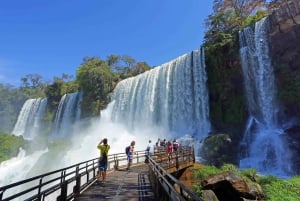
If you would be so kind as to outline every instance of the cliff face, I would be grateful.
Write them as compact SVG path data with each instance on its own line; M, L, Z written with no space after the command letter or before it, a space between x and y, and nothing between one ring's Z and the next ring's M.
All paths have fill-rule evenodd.
M278 90L278 98L281 106L280 110L279 121L286 125L284 138L288 143L294 155L292 163L293 169L296 173L300 174L300 159L297 159L300 153L300 125L300 111L300 0L287 0L288 3L275 10L269 18L270 22L270 54L272 58L274 68L276 85ZM240 150L239 145L245 129L246 122L248 115L244 89L243 84L243 78L239 56L238 37L234 42L220 48L212 50L208 49L206 53L206 58L208 77L208 84L210 99L210 114L212 125L214 130L229 134L232 141L232 146L237 149L228 150L236 160L229 161L238 163Z
M293 170L296 174L300 174L300 161L299 157L300 151L300 126L298 126L300 121L300 0L290 0L287 4L281 6L278 10L274 11L270 17L270 49L274 65L276 82L278 89L278 94L282 107L281 121L288 122L289 127L284 129L286 134L284 136L292 152L292 163L291 165Z
M290 0L287 4L283 5L277 10L274 11L270 17L270 51L274 64L276 80L278 88L279 97L281 100L283 106L282 111L283 111L283 115L289 118L294 117L300 117L300 102L299 104L300 96L300 0Z

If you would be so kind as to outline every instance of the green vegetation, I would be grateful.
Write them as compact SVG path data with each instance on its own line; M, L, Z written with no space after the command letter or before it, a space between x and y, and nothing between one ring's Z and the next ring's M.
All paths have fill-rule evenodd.
M150 68L146 62L139 62L127 55L109 55L106 61L96 57L85 57L82 64L77 68L77 74L75 78L71 75L63 74L59 77L54 77L52 82L46 81L38 74L29 74L21 78L22 85L17 88L11 85L5 85L0 83L0 129L7 133L11 132L15 123L17 120L18 114L26 100L30 98L40 98L47 97L48 102L45 114L43 118L43 123L47 127L43 135L47 135L47 131L51 131L51 124L54 120L56 111L62 96L68 93L71 93L79 91L83 92L83 100L81 104L82 118L87 118L99 115L100 110L105 108L110 100L110 95L117 83L123 79L140 74L150 69Z
M292 115L296 115L296 116L300 114L300 102L299 104L300 96L300 86L299 77L300 75L292 69L286 64L280 64L282 65L277 65L275 69L276 78L278 86L278 95L281 100L284 100L286 111L291 111L288 113L292 113Z
M273 176L261 176L263 177L259 177L258 183L262 186L264 193L266 197L266 200L275 201L289 200L290 201L298 201L300 197L300 176L299 176L284 180L277 178Z
M7 160L10 158L17 156L20 147L23 147L24 149L28 148L28 142L24 140L22 136L16 136L7 134L0 132L0 163L3 161Z
M244 179L248 181L256 182L261 185L262 189L267 201L280 201L284 200L295 201L299 200L300 194L300 175L289 179L280 179L274 176L269 175L265 176L258 176L256 170L252 168L239 171L238 170L235 165L230 164L226 164L220 168L216 168L215 166L205 166L199 170L195 170L194 174L198 184L193 187L193 189L200 197L202 194L201 181L211 176L219 174L230 171L240 176Z
M210 107L210 116L213 127L217 130L222 130L228 132L235 143L240 140L241 136L240 134L243 130L248 115L247 110L246 98L244 94L243 77L239 54L239 43L238 32L248 26L253 26L256 22L269 14L269 4L262 0L239 0L235 1L229 0L214 0L213 8L213 12L206 20L206 24L207 30L205 34L204 42L208 80ZM233 149L233 153L237 153L237 150Z

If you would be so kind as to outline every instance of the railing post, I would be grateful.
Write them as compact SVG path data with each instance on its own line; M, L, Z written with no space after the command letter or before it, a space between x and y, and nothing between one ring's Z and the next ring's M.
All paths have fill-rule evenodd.
M81 179L81 174L79 174L79 168L77 165L76 170L76 174L75 179L76 183L73 189L74 196L76 196L80 194Z
M176 169L179 169L179 161L177 151L176 154Z
M42 178L41 176L39 183L38 193L37 200L39 200L40 201L42 196L41 195L41 190L42 182Z
M67 198L67 182L65 180L65 169L62 173L61 180L60 189L61 187L61 192L60 196L57 197L57 201L65 201Z
M57 201L65 201L67 198L67 182L65 181L64 180L61 184L61 194L58 198Z
M195 154L194 145L192 145L192 151L193 163L195 163L196 159L195 158Z
M114 154L114 169L117 170L119 169L119 162L118 158L116 154Z
M86 163L86 165L85 170L86 168L85 172L86 170L86 174L87 178L86 183L89 183L89 176L88 167L88 163Z

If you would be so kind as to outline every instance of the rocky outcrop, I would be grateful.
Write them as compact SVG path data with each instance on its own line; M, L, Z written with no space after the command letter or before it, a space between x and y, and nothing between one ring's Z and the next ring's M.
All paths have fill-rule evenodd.
M208 190L213 191L214 195L215 194L219 201L226 200L237 201L241 201L246 199L251 200L264 200L264 195L262 191L262 189L259 184L252 182L247 181L242 178L239 176L231 172L226 172L216 175L212 176L202 181L201 184L204 190ZM215 200L215 196L212 196L212 192L209 192L204 194L213 199L208 199L210 200Z
M270 52L273 61L275 72L276 82L278 89L278 93L281 104L282 105L280 119L283 122L288 120L290 127L285 129L286 135L283 136L291 150L292 155L291 157L292 171L297 174L300 174L300 169L299 171L300 163L299 157L300 151L300 127L295 124L291 123L291 119L297 119L293 122L299 122L300 116L300 39L300 0L288 0L287 3L283 4L280 8L274 11L270 17Z
M299 41L300 33L300 0L291 0L286 4L282 5L279 9L275 10L270 17L271 26L270 29L270 49L273 59L276 64L286 64L291 70L300 75L300 39Z
M300 117L300 104L298 103L300 88L299 90L300 72L300 4L300 0L289 0L287 4L283 4L280 8L274 11L270 17L270 52L274 64L276 80L281 98L284 106L283 110L285 114L289 117L294 116Z
M294 172L298 175L300 175L300 168L299 170L300 164L300 157L299 159L300 151L300 126L298 125L297 125L285 130L285 140L286 138L289 146L289 147L292 151L292 168Z
M220 133L214 133L216 134L211 134L203 140L202 141L203 147L202 145L201 154L202 156L205 161L205 163L209 165L213 165L219 167L225 164L226 163L234 163L234 161L231 157L232 149L230 148L234 145L232 145L232 141L229 135Z

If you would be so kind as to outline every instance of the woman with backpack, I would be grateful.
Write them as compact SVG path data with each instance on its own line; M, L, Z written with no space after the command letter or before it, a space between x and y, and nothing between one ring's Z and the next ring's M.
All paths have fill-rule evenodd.
M127 154L128 162L127 166L127 170L131 170L130 169L132 163L134 151L135 141L132 141L130 145L126 154Z
M100 181L101 176L102 178L102 182L105 182L106 177L106 173L108 162L107 155L108 157L108 152L110 148L110 145L107 144L107 140L105 137L104 139L100 141L97 147L100 151L100 156L98 166L97 180Z

